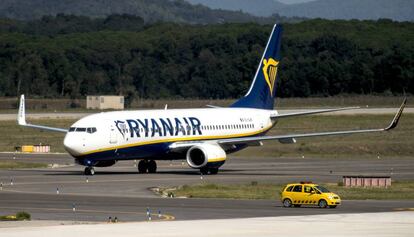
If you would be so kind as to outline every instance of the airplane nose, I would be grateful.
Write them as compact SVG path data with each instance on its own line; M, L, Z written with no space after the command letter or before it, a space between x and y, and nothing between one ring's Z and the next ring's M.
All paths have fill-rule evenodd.
M81 145L79 141L79 140L72 136L72 134L67 134L64 139L63 144L66 151L70 154L74 156L80 155L81 151L80 152Z

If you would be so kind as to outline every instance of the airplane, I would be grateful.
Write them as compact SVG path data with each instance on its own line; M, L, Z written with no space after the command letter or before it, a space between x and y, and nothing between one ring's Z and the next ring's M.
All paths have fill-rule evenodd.
M407 99L405 98L402 104L389 126L384 128L280 135L270 136L265 134L276 125L279 120L290 117L324 113L359 108L354 107L327 109L281 114L274 110L274 104L276 91L275 84L277 77L279 64L281 59L280 54L282 27L276 24L274 26L248 92L241 98L228 107L209 106L211 108L185 109L141 110L104 112L93 114L80 119L67 129L30 124L26 123L24 95L21 95L18 117L18 124L23 126L64 133L66 134L63 143L65 150L74 158L76 163L85 167L84 175L95 175L94 167L109 167L122 160L140 160L138 167L138 173L154 173L158 170L156 160L185 160L191 168L200 170L201 174L217 174L220 168L225 162L228 154L239 151L251 146L261 146L263 141L276 140L282 143L295 143L297 139L304 138L390 131L396 127L404 109Z

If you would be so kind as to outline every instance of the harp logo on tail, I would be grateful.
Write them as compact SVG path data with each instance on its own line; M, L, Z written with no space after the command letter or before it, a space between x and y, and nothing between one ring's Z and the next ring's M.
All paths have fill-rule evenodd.
M278 66L279 62L272 58L268 58L270 59L264 59L263 62L263 68L262 68L265 79L269 87L270 93L273 97L273 90L277 74Z

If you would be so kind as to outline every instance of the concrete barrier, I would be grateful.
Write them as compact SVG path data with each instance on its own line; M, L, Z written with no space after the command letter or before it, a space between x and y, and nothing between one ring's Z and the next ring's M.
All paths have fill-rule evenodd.
M391 186L391 177L389 176L343 176L343 183L345 187L387 187Z

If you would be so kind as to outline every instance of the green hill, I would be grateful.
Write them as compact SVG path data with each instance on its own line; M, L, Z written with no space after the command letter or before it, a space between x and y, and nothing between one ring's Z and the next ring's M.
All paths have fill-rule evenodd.
M114 14L127 14L142 17L147 23L160 21L169 22L199 24L219 23L228 22L248 22L252 21L262 23L267 23L274 22L278 19L256 17L239 11L217 10L213 10L207 7L199 5L195 6L183 0L115 0L22 0L2 0L0 3L0 17L23 20L38 19L46 15L54 16L60 13L69 15L86 16L94 18L104 17Z

